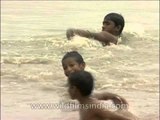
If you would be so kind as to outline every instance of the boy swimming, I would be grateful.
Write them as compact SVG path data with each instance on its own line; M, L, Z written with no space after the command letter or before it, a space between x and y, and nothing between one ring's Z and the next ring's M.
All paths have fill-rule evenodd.
M95 98L91 96L92 91L94 87L94 79L90 73L85 71L78 71L71 73L68 78L69 87L68 91L70 95L71 99L77 99L79 102L79 106L80 120L136 120L130 117L127 117L123 114L119 114L115 112L112 112L106 109L102 105L100 101Z
M125 24L125 20L124 20L123 16L117 13L110 13L108 14L104 17L102 28L102 31L97 33L86 30L79 29L75 29L71 28L72 29L67 29L66 34L67 39L70 40L73 36L78 35L82 37L87 37L85 38L93 39L97 40L102 43L103 46L110 45L110 43L117 44L118 40L118 36L119 38L123 30Z
M72 73L80 71L84 71L86 65L84 60L82 56L76 51L70 51L72 52L68 52L63 56L62 60L62 64L64 72L64 73L67 77ZM116 94L111 93L107 92L95 93L95 91L93 95L92 93L93 97L94 97L100 100L112 100L116 106L119 106L123 104L126 106L126 110L128 105L128 104L126 100L122 97Z

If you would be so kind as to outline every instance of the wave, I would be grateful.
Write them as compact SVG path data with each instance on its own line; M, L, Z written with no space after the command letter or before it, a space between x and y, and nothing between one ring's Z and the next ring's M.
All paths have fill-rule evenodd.
M77 50L84 51L82 50L88 51L89 54L91 50L97 52L95 51L100 51L102 52L102 56L109 55L110 52L113 55L110 57L114 56L115 50L117 54L126 51L131 51L135 49L135 47L138 51L141 47L142 51L148 51L148 48L158 50L157 39L158 38L149 38L147 35L146 38L136 33L132 32L124 32L122 36L119 39L118 45L113 45L105 47L102 47L101 43L97 41L93 40L89 40L89 39L77 36L75 36L73 40L68 41L64 36L57 37L45 36L38 36L32 37L32 40L26 41L21 41L23 40L17 41L12 41L14 40L6 41L2 41L2 48L1 57L2 55L1 63L10 64L48 64L52 63L52 58L56 59L60 58L57 56L62 56L62 53L65 53L66 51ZM103 54L104 51L107 54ZM144 44L146 45L144 47L143 43Z
M19 65L24 64L51 64L53 61L49 59L45 58L47 59L43 58L17 58L13 57L15 58L2 58L1 64L4 64L2 63L7 64L15 64Z

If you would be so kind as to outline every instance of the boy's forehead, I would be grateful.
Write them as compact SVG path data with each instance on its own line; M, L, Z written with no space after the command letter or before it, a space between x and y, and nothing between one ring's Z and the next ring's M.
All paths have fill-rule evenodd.
M103 18L105 19L110 19L112 17L108 15Z
M115 22L109 19L104 19L103 23L108 23L106 22L111 23L115 24L113 23Z
M61 62L64 63L78 62L75 60L77 59L73 57L69 57L65 59Z
M112 21L110 17L106 17L106 19L105 17L103 21Z

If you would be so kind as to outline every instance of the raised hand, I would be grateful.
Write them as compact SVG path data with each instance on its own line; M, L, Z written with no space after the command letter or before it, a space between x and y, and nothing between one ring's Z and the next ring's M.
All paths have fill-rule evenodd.
M130 106L129 105L125 98L122 97L117 95L118 96L115 96L111 99L114 103L118 109L126 109Z
M67 28L66 35L67 39L70 40L71 40L71 39L74 35L74 29L70 29L72 28L68 29Z

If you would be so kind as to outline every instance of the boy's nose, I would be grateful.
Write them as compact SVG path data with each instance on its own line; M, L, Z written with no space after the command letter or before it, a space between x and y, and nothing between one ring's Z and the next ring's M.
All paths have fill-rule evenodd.
M103 25L102 27L102 31L104 31L105 30L105 26Z
M72 70L71 66L70 68L69 66L67 69L67 73L68 71L70 73Z
M72 68L67 68L65 72L68 77L73 71Z

